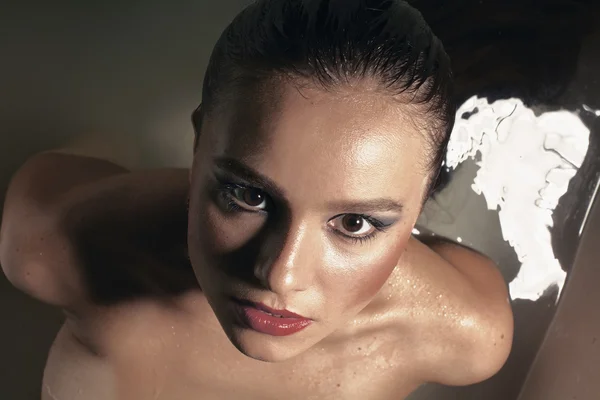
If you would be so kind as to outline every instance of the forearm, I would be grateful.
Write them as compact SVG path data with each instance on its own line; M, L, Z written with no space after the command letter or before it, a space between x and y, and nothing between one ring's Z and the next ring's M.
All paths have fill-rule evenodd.
M21 216L23 208L31 213L32 209L46 209L62 199L71 189L109 177L129 172L126 168L109 161L97 158L49 152L45 152L32 157L17 171L11 180L7 191L4 209L4 217Z
M187 220L187 201L189 190L188 169L159 169L125 173L108 177L72 188L65 196L61 203L60 211L62 219L71 233L75 235L79 228L86 230L93 230L98 235L108 234L134 237L142 236L150 231L164 229L171 220L181 224Z
M131 134L125 135L114 132L107 133L91 133L79 135L72 138L60 148L49 150L50 153L68 154L73 155L104 160L131 170L136 170L157 167L161 167L159 159L151 160L153 159L143 155L148 149L149 142L147 140L140 144L139 138Z
M47 152L33 157L15 174L9 186L4 207L2 228L3 232L13 231L30 223L36 225L36 219L49 216L60 217L75 210L86 218L122 218L125 222L131 215L158 213L185 207L188 190L188 171L184 169L169 169L147 170L132 172L121 166L109 161L97 158Z

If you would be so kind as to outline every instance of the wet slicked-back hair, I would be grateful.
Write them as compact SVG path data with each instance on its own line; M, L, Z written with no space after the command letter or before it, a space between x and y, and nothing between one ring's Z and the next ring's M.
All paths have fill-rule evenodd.
M411 104L420 126L430 145L431 159L426 162L432 173L432 183L438 175L454 121L455 111L452 89L452 77L449 59L440 41L433 33L418 11L402 0L256 0L241 12L224 31L214 48L204 80L202 109L195 118L211 113L227 102L228 95L241 87L252 87L274 78L313 83L326 91L339 86L356 84L366 79L375 84L382 96L392 96L404 104Z

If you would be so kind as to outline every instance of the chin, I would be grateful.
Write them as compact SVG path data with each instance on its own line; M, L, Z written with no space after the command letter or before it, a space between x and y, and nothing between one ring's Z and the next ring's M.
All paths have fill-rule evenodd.
M230 329L226 329L227 335L234 346L243 354L253 359L265 362L282 362L294 358L308 349L291 343L293 339L289 337L283 338L278 338L267 335L244 328L234 326Z

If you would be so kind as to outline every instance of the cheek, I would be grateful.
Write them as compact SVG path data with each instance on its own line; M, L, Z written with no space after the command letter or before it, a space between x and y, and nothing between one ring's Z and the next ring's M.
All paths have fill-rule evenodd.
M237 248L242 246L246 239L243 234L244 230L231 229L232 221L222 216L221 212L215 204L207 198L200 210L199 220L200 232L200 236L204 249L209 250L213 253L217 254L221 254L233 251Z
M344 265L344 267L332 269L323 280L326 286L325 290L330 302L337 303L336 308L344 308L349 311L355 312L364 307L378 292L385 283L396 266L408 240L408 235L398 239L384 248L366 248L359 254L343 255L332 252L332 257L337 258L337 262L327 263L331 265Z
M259 215L253 215L242 213L228 214L218 205L213 200L211 194L198 194L190 199L190 213L189 226L190 236L197 247L205 256L215 255L225 255L240 249L256 235L264 224L264 218Z

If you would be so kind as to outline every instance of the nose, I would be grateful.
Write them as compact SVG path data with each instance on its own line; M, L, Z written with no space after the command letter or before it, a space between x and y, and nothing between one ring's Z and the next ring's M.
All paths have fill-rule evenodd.
M310 286L318 256L318 243L312 239L306 224L298 224L288 228L286 232L273 232L264 243L254 268L254 274L264 287L275 293L282 295L290 292L306 290Z

